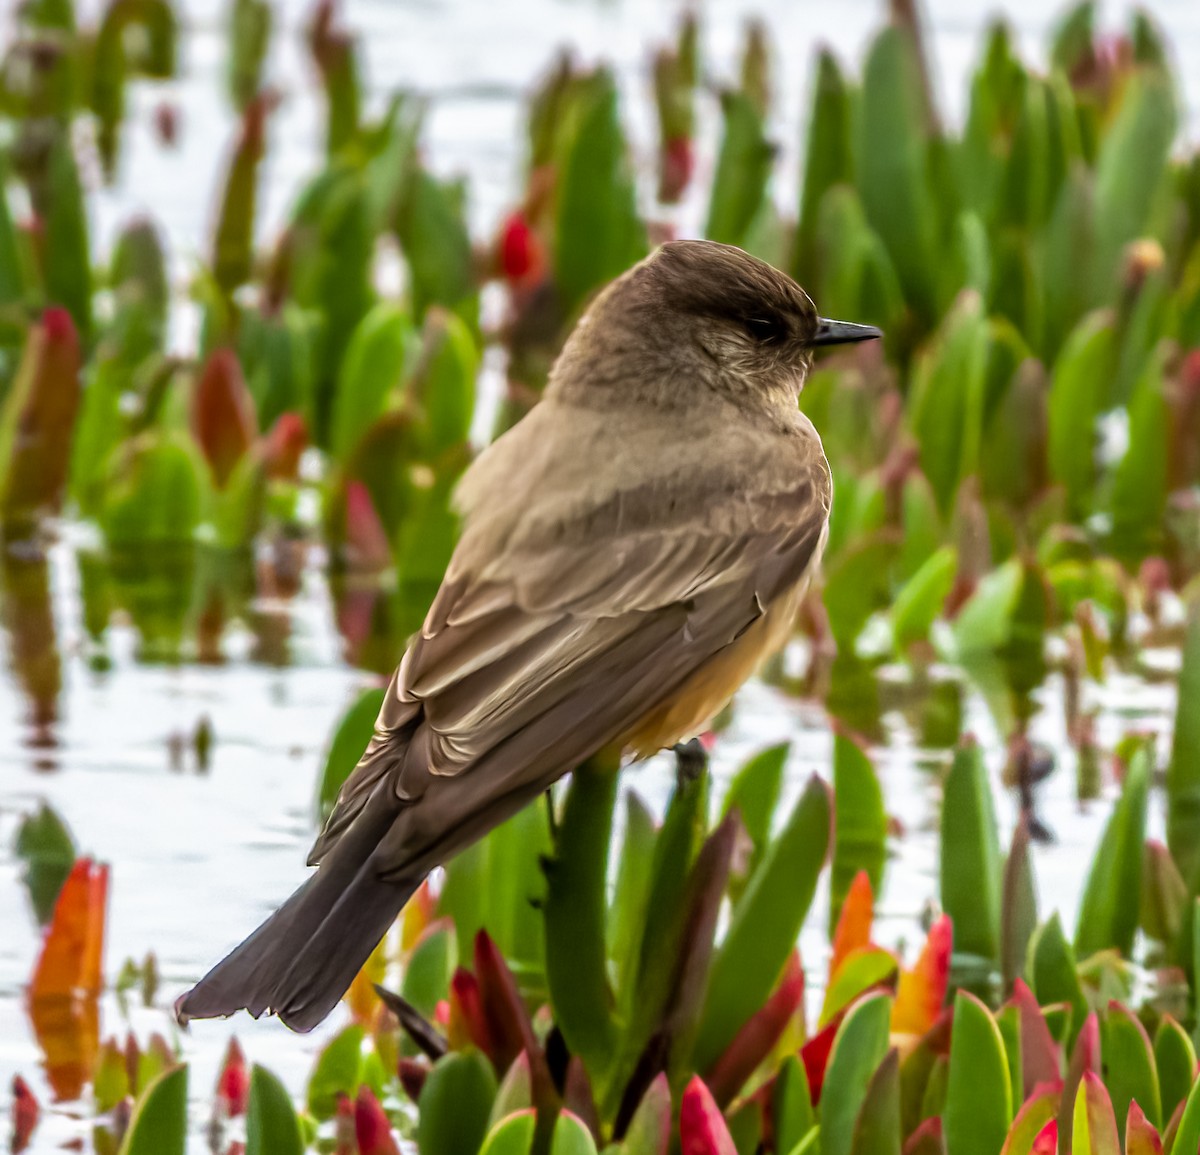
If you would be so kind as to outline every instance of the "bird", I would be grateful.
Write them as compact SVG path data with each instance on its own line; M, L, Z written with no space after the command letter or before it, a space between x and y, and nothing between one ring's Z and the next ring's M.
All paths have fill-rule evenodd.
M663 244L597 294L568 336L536 407L476 457L456 487L461 535L427 615L392 676L366 752L344 785L307 861L317 869L277 911L176 1002L177 1021L270 1012L295 1031L310 1031L330 1013L407 901L431 871L548 790L554 782L597 753L615 752L630 763L698 735L766 656L783 645L826 540L833 482L818 433L797 403L817 348L882 337L874 326L823 319L803 289L785 273L733 246L697 239Z

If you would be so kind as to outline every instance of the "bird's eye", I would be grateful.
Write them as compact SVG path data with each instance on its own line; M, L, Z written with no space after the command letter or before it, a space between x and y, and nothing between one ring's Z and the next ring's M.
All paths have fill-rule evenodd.
M789 335L789 331L785 323L780 318L762 317L750 317L745 320L745 327L752 337L761 344L773 345L783 343Z

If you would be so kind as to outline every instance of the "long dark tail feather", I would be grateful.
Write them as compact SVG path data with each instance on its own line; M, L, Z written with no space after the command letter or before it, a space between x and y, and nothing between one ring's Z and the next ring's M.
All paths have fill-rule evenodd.
M371 857L396 818L399 806L383 795L372 799L332 848L316 872L278 910L176 1003L176 1017L182 1024L193 1018L224 1017L244 1008L256 1018L268 1011L277 1013L295 1030L310 1030L332 1009L424 875L383 882Z

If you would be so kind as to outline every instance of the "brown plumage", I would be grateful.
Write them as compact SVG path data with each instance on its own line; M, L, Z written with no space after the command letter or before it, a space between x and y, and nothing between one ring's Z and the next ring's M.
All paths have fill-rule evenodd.
M823 321L793 280L737 249L701 240L668 243L601 293L578 324L554 368L542 403L476 460L458 489L464 529L434 604L394 675L371 742L309 857L319 868L280 910L178 1002L179 1018L273 1012L296 1030L310 1029L328 1014L411 893L430 870L479 838L589 756L614 745L642 757L694 733L724 705L766 652L781 645L826 533L832 486L819 438L796 404L815 346L878 336L878 330Z

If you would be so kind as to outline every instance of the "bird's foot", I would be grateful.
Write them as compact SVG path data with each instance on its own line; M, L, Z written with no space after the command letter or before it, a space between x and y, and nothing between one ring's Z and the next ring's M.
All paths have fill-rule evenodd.
M693 738L689 742L676 744L673 749L676 759L676 768L677 782L680 788L700 778L708 767L708 752L699 738Z

